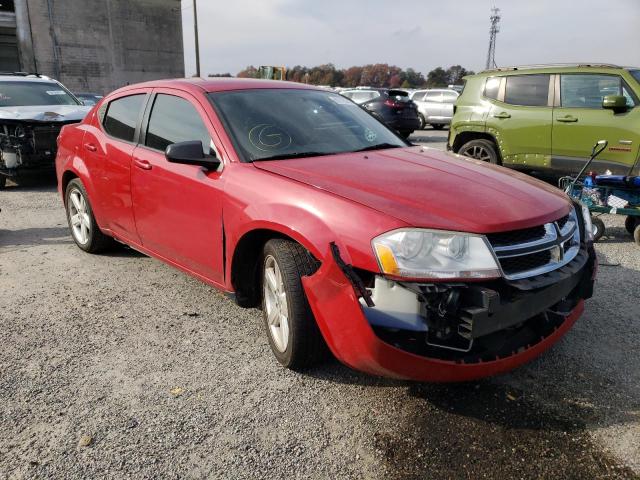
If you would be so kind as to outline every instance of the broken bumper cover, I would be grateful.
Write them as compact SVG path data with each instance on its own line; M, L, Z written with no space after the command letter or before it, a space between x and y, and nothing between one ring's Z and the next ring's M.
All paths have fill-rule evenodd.
M587 261L581 269L562 281L562 290L557 299L551 295L548 287L524 294L526 305L533 306L539 298L545 308L561 303L568 308L548 313L553 320L543 334L532 340L529 336L515 349L495 355L477 355L471 362L468 355L461 355L457 358L437 358L416 353L394 343L388 338L383 339L368 321L364 310L349 281L334 260L326 260L314 275L302 279L310 305L328 346L336 357L347 366L371 374L395 378L434 382L456 382L477 379L509 371L535 358L554 344L567 332L584 311L584 299L590 297L596 268L595 254L590 247ZM533 310L521 314L508 302L494 310L502 320L510 326L540 321L538 317L531 318L527 317ZM477 324L488 329L486 320ZM498 301L490 296L493 302Z

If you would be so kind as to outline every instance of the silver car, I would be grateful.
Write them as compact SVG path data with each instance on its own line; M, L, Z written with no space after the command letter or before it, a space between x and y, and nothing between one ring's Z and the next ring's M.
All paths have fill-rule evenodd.
M446 125L450 124L453 114L453 105L460 94L454 90L446 89L431 89L427 90L421 90L415 91L410 98L417 104L421 125L420 129L424 129L426 125L430 125L435 129L441 129Z

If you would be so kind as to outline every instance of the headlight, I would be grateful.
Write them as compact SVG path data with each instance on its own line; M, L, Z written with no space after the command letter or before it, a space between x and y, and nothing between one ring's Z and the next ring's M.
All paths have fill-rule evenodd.
M491 278L501 277L500 270L484 237L477 235L421 229L400 229L380 235L371 242L382 272L392 276L418 279Z
M584 222L585 236L585 242L593 242L594 238L593 225L592 226L591 216L590 212L587 206L580 202L580 205Z

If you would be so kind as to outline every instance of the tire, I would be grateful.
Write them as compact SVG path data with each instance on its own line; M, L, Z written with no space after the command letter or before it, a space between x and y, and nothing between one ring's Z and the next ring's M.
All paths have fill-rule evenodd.
M634 232L637 225L640 225L640 221L638 220L640 217L631 216L627 216L625 220L625 228L628 232L630 235L634 235Z
M89 253L98 253L107 249L114 244L114 240L101 232L97 224L89 202L87 193L82 183L79 179L75 178L68 183L65 193L65 205L68 223L72 238L79 248Z
M594 238L594 242L596 242L600 240L600 239L604 234L606 229L604 223L601 219L596 217L592 217L592 221Z
M420 130L424 130L427 124L425 118L422 113L418 113L419 122L420 122L419 128Z
M484 161L493 164L500 164L499 157L495 145L492 141L484 139L474 139L462 145L457 153L466 156Z
M636 245L640 246L640 224L638 224L635 229L633 235Z
M6 187L7 177L4 175L0 174L0 190L5 188Z
M444 124L433 124L431 125L434 130L442 130L444 128Z
M301 278L314 273L318 267L317 261L298 243L284 239L272 239L265 244L262 257L261 282L263 320L269 344L274 355L280 364L293 370L302 370L319 362L326 354L326 346L310 308L303 289Z
M400 131L399 133L402 138L406 139L410 138L408 137L414 132L412 131Z

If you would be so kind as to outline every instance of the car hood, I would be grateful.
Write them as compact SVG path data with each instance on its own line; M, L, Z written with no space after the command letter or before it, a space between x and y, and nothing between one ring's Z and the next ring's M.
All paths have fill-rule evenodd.
M563 192L549 185L520 173L449 153L418 147L410 147L358 153L353 153L300 159L254 162L255 167L314 187L351 200L401 220L412 226L479 233L486 233L526 228L555 220L567 214L571 207L571 202Z
M45 105L43 106L24 106L0 107L0 120L36 121L47 122L58 122L81 121L91 109L91 106L75 105Z

